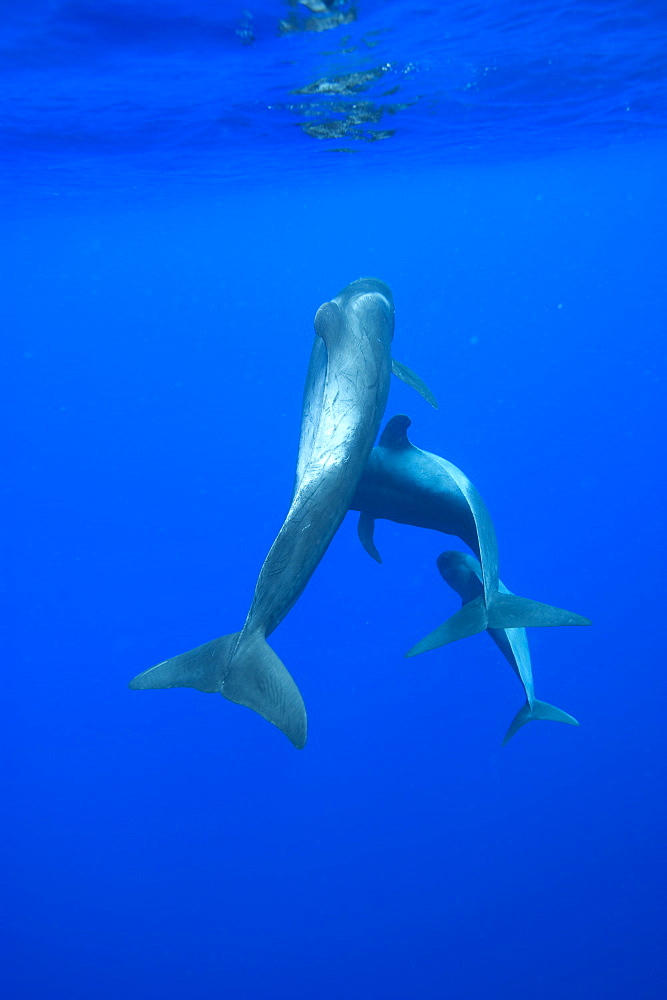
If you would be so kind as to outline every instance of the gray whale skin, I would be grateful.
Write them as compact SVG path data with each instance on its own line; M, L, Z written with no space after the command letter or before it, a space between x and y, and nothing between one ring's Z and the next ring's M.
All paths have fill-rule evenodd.
M503 746L526 723L533 720L558 721L577 726L578 722L569 714L535 697L530 652L525 628L488 628L487 632L506 658L524 689L526 701L514 717L503 739ZM464 605L476 600L483 593L482 573L479 561L471 554L453 550L441 553L437 560L437 566L442 577L460 597ZM506 594L512 593L499 580L499 592Z
M388 421L377 446L373 449L350 505L353 510L360 511L358 530L361 542L372 557L381 561L373 540L374 519L381 518L415 526L433 529L460 537L481 560L482 590L443 624L410 649L406 655L412 656L488 629L504 629L533 626L590 625L590 620L573 613L512 594L500 586L498 574L498 551L495 530L488 511L475 487L457 467L443 458L415 447L408 439L407 430L412 421L405 415L396 415Z
M315 316L315 337L305 385L295 487L289 511L261 569L248 615L241 631L224 636L165 661L136 676L129 684L132 689L191 687L207 693L219 693L231 701L249 707L279 728L298 749L306 745L307 723L304 703L294 680L266 640L296 603L344 518L373 444L385 409L392 371L435 405L435 400L418 377L390 357L395 322L393 298L389 286L372 277L353 281L332 300L322 305Z

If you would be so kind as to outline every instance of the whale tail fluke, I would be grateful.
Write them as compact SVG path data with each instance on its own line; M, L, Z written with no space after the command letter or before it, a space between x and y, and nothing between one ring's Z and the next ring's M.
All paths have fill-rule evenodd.
M405 655L411 657L483 631L488 627L488 614L481 596L463 606L441 625L410 649Z
M489 605L485 604L483 594L465 604L444 623L411 648L405 655L409 657L431 650L482 631L488 628L501 629L537 626L590 625L590 621L582 616L545 604L510 594L495 592Z
M526 702L517 713L505 734L501 745L505 746L514 734L526 723L535 720L545 720L565 723L570 725L579 726L578 722L574 717L552 705L534 698L531 706Z
M179 687L192 687L207 693L220 693L229 700L252 709L280 729L297 748L303 748L306 742L307 726L305 707L297 686L280 659L260 634L243 632L227 635L165 661L133 678L129 685L131 689L140 690Z
M130 681L129 687L134 690L158 689L178 687L191 687L206 693L220 693L234 648L239 638L239 633L235 633L211 641L165 661L139 674Z
M590 619L553 606L511 594L496 592L488 612L488 627L495 628L507 628L541 626L556 626L591 625Z

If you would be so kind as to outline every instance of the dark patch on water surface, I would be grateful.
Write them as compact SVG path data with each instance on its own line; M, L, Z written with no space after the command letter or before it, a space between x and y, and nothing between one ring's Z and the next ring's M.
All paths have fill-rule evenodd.
M650 3L630 5L629 0L600 0L600 4L558 6L538 0L498 0L497 4L473 5L464 0L415 7L406 0L356 0L258 0L252 5L209 4L206 0L72 0L48 4L29 0L8 6L0 34L0 62L4 71L6 102L0 129L0 162L21 186L29 177L50 186L57 170L60 184L84 171L87 180L154 172L199 177L245 173L260 162L300 172L304 159L339 136L363 144L396 134L396 142L384 145L382 161L402 170L404 151L425 162L482 162L514 160L579 147L590 148L662 134L667 118L666 79L667 20L655 16Z
M344 0L287 0L288 5L293 8L288 15L279 22L278 29L281 34L288 34L296 32L324 32L354 22L357 18L356 8L353 4ZM307 9L309 13L305 14L303 8Z
M322 78L301 88L295 89L292 93L299 94L329 94L350 95L367 89L387 71L388 67L381 66L369 71L354 72L329 78Z

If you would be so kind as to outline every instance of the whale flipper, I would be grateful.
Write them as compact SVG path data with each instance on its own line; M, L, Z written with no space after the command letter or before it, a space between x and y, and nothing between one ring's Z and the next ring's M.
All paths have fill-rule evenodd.
M361 512L358 523L358 536L364 548L369 555L379 563L383 562L374 542L374 529L375 519L369 514Z
M409 657L431 650L490 628L501 629L537 626L591 625L590 620L562 609L511 594L503 594L495 592L489 608L485 603L483 595L465 604L444 623L411 648L405 655Z
M534 720L545 720L561 722L575 726L579 725L578 721L571 715L546 702L537 699L533 699L532 707L527 703L522 706L512 721L503 739L502 743L503 747L519 729L528 722Z
M300 693L294 681L282 662L260 634L234 633L217 639L165 661L135 677L128 686L133 689L157 689L179 687L192 687L207 693L219 693L232 702L249 707L280 729L297 748L303 748L306 742L307 726L305 707Z
M392 374L393 374L406 384L417 391L434 409L438 409L438 405L435 396L421 378L409 368L401 363L392 358L391 367Z

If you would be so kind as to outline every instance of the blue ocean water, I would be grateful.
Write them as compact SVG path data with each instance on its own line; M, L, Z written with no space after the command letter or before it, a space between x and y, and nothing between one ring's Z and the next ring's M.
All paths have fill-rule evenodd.
M658 2L279 2L26 0L2 6L2 327L6 346L3 600L5 629L3 995L16 1000L288 999L489 1000L526 994L539 1000L652 1000L665 996L664 457L667 11ZM303 691L310 734L303 752L253 712L188 689L137 693L126 688L133 675L170 656L242 627L259 569L289 507L314 313L351 280L366 273L389 282L396 302L395 356L425 378L440 400L437 412L395 379L385 417L408 412L413 442L461 466L481 491L498 530L501 576L515 592L589 615L593 627L529 632L537 694L576 716L581 725L529 724L501 749L502 736L523 699L517 679L484 634L408 660L403 653L460 606L434 567L438 552L463 545L448 536L382 521L375 528L382 566L367 557L348 514L303 595L270 641Z

